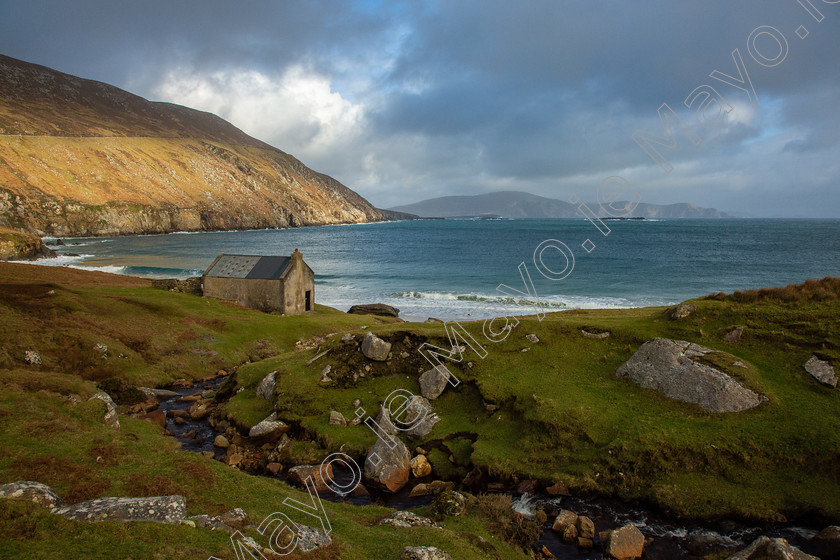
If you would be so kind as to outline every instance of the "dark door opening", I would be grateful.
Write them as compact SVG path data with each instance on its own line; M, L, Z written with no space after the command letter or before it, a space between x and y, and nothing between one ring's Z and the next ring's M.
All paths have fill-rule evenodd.
M305 311L311 311L311 292L312 291L309 290L305 291Z

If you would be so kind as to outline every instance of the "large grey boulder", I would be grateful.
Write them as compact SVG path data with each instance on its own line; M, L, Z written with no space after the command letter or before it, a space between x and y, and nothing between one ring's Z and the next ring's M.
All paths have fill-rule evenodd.
M439 368L435 367L424 372L419 378L419 383L421 394L424 398L432 400L437 399L444 391L448 383L447 374L443 373Z
M370 332L367 332L364 337L362 342L361 349L362 353L368 358L377 361L387 361L391 348L391 343L385 341Z
M51 512L73 520L90 522L111 521L143 521L172 524L178 524L186 518L186 501L184 497L179 495L131 498L119 497L113 497L101 498L55 509Z
M19 481L0 485L0 498L29 501L48 508L60 507L64 505L63 500L56 494L52 488L44 484L33 481Z
M440 421L438 415L433 413L431 403L424 397L414 396L403 417L403 422L407 425L415 425L404 433L413 438L419 438L427 436L432 430L435 425Z
M269 401L273 400L276 382L276 377L277 371L275 370L266 375L261 381L256 391L257 395L262 397Z
M829 387L836 388L837 384L837 376L834 369L829 362L821 360L813 355L803 366L806 371L820 383Z
M111 428L116 430L120 430L120 426L116 404L108 394L103 391L99 391L88 400L98 399L101 400L106 404L107 410L104 419L106 425Z
M364 476L372 484L393 493L397 492L409 481L410 467L410 452L398 438L393 438L392 442L387 443L379 437L367 455L364 468ZM395 443L392 449L388 443Z
M398 317L400 310L389 305L380 303L375 304L369 304L353 305L348 311L349 314L360 314L364 315L369 314L373 315Z
M743 386L727 374L694 360L716 351L689 342L660 338L656 338L643 344L632 357L619 367L616 372L617 377L630 379L642 387L656 390L670 398L696 404L708 411L716 413L743 411L759 405L765 398Z
M782 538L770 538L762 535L747 547L734 555L729 556L727 560L820 560L819 558L812 556L790 546L788 542Z

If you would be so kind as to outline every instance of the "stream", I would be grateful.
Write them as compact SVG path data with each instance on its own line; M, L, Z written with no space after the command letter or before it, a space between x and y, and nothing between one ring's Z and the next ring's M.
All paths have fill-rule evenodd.
M805 552L809 552L809 541L820 529L795 525L776 525L764 527L729 521L707 524L671 520L648 509L629 505L613 499L601 498L555 497L540 492L516 496L512 509L531 519L537 509L544 509L549 515L549 519L536 545L538 549L544 546L557 558L565 560L599 560L603 557L597 549L585 550L563 542L559 534L550 528L559 509L567 509L588 517L593 521L597 532L633 524L648 538L654 538L645 548L645 560L699 560L705 555L715 552L728 550L732 553L747 545L759 536L782 537ZM213 446L214 439L219 433L210 426L208 419L194 420L187 415L180 424L168 415L169 410L187 410L194 402L178 401L183 396L190 396L209 390L216 390L225 378L221 377L196 383L194 387L174 389L179 395L160 402L160 410L166 414L166 428L180 443L183 449L199 453L211 452L216 460L223 460L227 451ZM376 504L399 510L409 510L427 505L433 501L434 496L409 497L410 488L406 487L397 494L373 493L368 496L339 496L332 492L321 493L323 499L360 505ZM335 479L341 484L350 475L335 469ZM192 431L196 431L194 437L179 437ZM285 481L284 471L275 477ZM258 476L270 476L260 473L249 473Z

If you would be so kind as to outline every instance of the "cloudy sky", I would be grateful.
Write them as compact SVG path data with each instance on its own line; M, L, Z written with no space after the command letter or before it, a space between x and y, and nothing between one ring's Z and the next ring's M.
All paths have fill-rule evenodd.
M646 0L440 1L418 2L291 0L257 1L86 1L0 0L0 53L121 87L150 99L170 101L217 113L252 135L293 154L314 169L332 175L382 208L438 196L517 190L565 200L574 192L591 201L602 179L616 174L628 180L646 203L689 202L750 216L840 217L840 2L824 0ZM697 145L675 128L676 148L658 147L672 169L668 174L632 140L637 129L664 135L656 110L666 103L696 135ZM714 88L698 96L689 110L684 101L703 84ZM744 63L740 74L731 53L737 48ZM745 73L756 92L751 98Z

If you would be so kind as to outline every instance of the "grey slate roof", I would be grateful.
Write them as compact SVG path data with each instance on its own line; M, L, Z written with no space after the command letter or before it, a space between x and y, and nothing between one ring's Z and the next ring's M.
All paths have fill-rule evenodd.
M223 255L204 273L205 277L222 277L256 279L279 279L290 263L290 257L274 256Z

